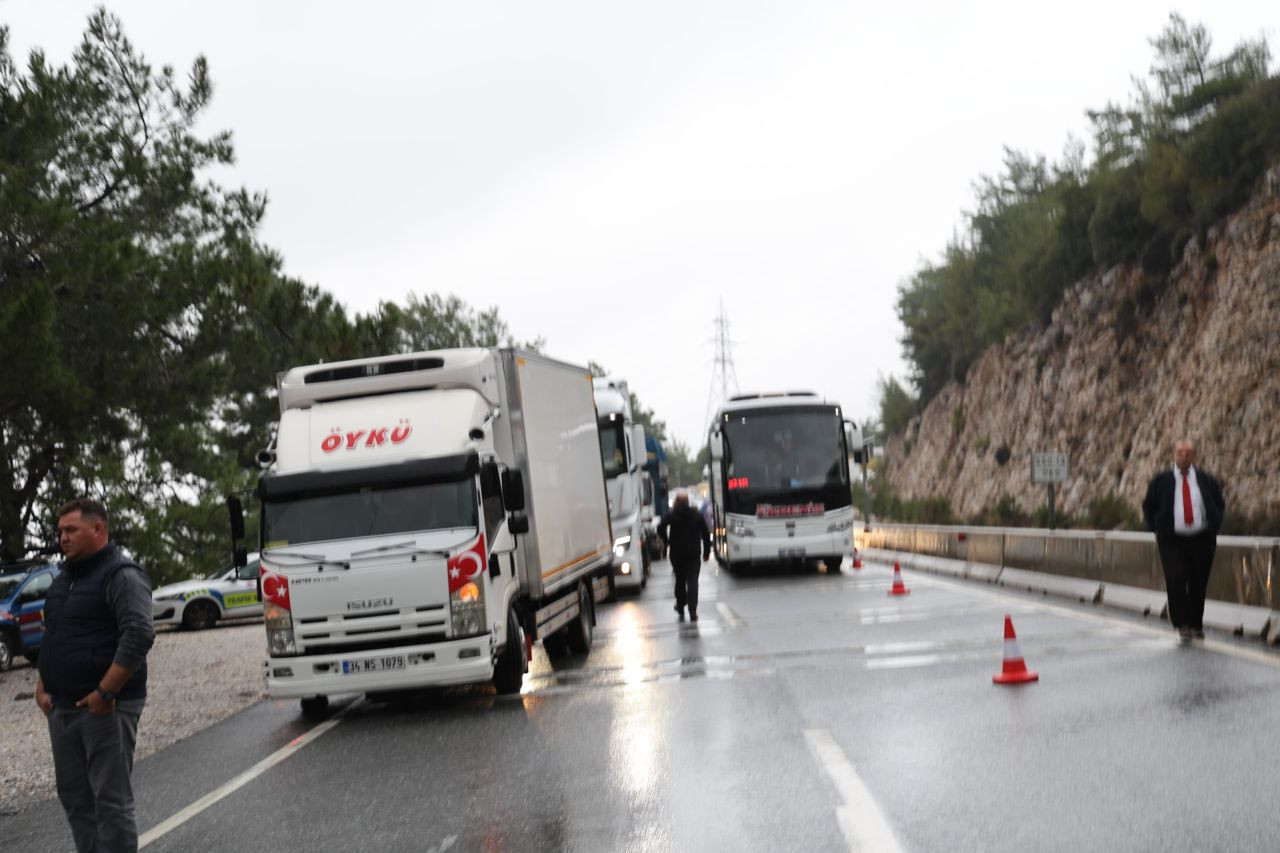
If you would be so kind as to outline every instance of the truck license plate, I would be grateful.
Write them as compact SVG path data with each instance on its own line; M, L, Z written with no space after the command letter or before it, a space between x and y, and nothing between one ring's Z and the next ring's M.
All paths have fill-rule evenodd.
M394 655L363 659L347 660L342 660L342 670L344 674L357 674L395 670L402 670L406 668L406 658L402 655Z
M806 552L804 548L781 548L778 553L779 559L793 559L802 558L805 556Z

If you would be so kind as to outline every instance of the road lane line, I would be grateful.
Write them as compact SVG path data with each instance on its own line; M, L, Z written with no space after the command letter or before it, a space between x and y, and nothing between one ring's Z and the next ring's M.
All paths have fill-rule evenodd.
M901 853L901 849L883 813L839 746L827 730L815 729L803 732L810 750L830 777L845 805L836 810L838 823L849 847L855 853Z
M721 616L730 627L742 627L745 623L728 604L722 601L716 601L717 609Z
M1141 624L1104 613L1093 613L1040 601L1030 601L1020 595L977 587L970 582L956 581L934 577L922 577L916 574L920 584L946 587L1005 602L1016 601L1028 609L1052 613L1066 617L1103 624L1112 627L1157 638L1175 644L1182 642L1167 625L1161 628ZM1280 668L1280 656L1272 652L1240 646L1234 643L1213 639L1195 640L1193 644L1209 650L1276 668Z
M219 787L200 798L140 835L138 842L139 849L152 843L183 824L263 774L268 770L291 756L338 725L344 714L364 701L362 697L350 703L329 719L319 724Z

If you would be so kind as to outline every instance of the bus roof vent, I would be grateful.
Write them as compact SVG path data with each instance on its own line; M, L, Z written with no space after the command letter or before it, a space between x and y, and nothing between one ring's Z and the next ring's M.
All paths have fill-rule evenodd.
M732 396L729 398L729 402L735 402L748 400L785 397L817 397L816 393L809 391L777 391L775 392L751 393Z

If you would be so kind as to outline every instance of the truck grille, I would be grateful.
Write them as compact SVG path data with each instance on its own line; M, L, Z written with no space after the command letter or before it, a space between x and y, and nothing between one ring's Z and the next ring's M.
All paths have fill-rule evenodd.
M367 651L409 644L439 642L447 639L447 616L444 605L432 605L409 610L385 610L299 620L298 639L303 653L334 653Z

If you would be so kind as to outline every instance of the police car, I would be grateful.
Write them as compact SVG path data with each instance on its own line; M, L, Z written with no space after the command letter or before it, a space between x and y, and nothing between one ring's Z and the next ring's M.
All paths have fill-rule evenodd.
M250 554L247 566L230 568L201 579L185 581L163 586L153 590L153 620L156 625L180 625L183 629L196 630L213 627L220 619L262 616L263 607L258 590L259 563L258 554Z
M43 614L46 594L59 570L56 564L47 564L37 560L0 567L0 671L11 669L15 657L20 654L33 663L37 658L44 631Z

